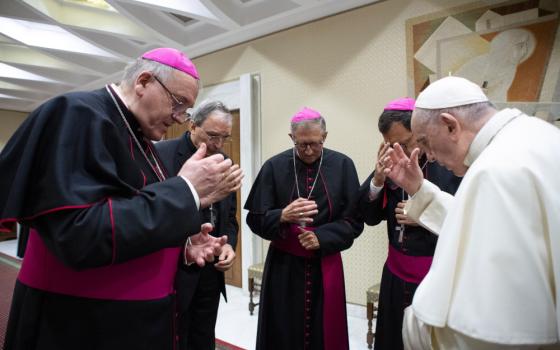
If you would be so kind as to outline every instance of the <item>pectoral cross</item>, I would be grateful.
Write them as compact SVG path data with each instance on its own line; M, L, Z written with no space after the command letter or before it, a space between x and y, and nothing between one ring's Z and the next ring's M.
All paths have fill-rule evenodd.
M403 237L405 229L405 225L403 224L399 225L401 226L396 227L396 231L400 232L399 233L399 235L398 242L401 243L403 242Z
M216 227L216 223L217 223L215 210L213 206L213 204L211 204L209 210L210 208L210 222L214 228Z

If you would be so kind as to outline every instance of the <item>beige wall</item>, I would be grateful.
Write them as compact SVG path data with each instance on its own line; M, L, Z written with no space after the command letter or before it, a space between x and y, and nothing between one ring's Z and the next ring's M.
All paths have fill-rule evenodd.
M0 149L2 149L5 145L9 139L24 120L27 117L28 113L19 112L6 110L0 110Z
M289 147L288 129L289 117L302 106L309 106L321 111L326 118L329 132L327 146L349 155L355 162L362 181L372 169L377 147L381 139L376 127L378 117L385 103L389 100L407 95L405 33L405 20L414 17L472 1L426 0L390 0L288 30L195 59L205 85L211 85L234 79L245 73L260 73L262 81L262 154L263 160ZM350 249L343 254L344 259L348 302L365 304L365 292L368 286L380 281L381 270L385 259L387 242L384 224L373 228L368 227Z

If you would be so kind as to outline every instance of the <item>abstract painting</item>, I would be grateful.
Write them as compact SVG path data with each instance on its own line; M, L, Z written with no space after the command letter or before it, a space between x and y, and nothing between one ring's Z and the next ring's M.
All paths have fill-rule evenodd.
M499 105L522 106L524 111L551 121L556 120L560 114L560 45L559 22L560 2L544 0L517 0L496 3L490 6L487 1L481 1L439 12L409 19L406 23L407 41L407 71L409 94L415 97L431 82L447 75L462 76L480 85L492 101Z

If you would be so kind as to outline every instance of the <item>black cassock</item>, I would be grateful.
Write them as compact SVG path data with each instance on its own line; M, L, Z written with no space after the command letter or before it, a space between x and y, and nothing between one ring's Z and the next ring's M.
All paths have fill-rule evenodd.
M404 226L404 231L401 236L401 226L397 222L395 216L395 209L398 203L404 199L408 199L408 194L387 179L383 189L375 200L369 201L370 182L374 176L373 172L360 187L359 214L366 224L373 226L386 219L389 245L389 256L383 268L382 279L380 288L379 307L376 324L375 342L374 349L394 350L403 349L402 334L402 325L404 309L410 305L418 284L425 274L431 263L437 241L437 236L420 226ZM444 191L454 194L460 183L460 179L447 170L436 163L425 163L425 158L420 160L421 165L426 165L423 170L425 178L438 186ZM424 264L424 269L419 267Z
M176 280L177 302L179 317L178 322L179 350L192 349L199 350L215 348L215 326L221 292L227 302L224 273L216 269L212 263L208 263L202 268L195 264L187 266L180 260ZM227 235L229 244L235 249L237 244L238 224L236 217L237 205L237 197L235 192L209 207L202 209L201 213L205 222L211 222L215 217L213 224L215 228L209 233L213 236ZM171 174L176 174L184 164L197 150L191 140L190 133L188 132L175 139L158 142L156 148L161 156L163 163Z
M280 224L281 210L298 197L294 174L293 149L285 151L269 159L262 167L253 185L245 206L248 211L247 222L253 232L265 239L272 241L266 259L259 308L259 319L256 349L329 349L333 344L325 344L327 337L338 336L342 337L343 348L348 346L346 314L345 309L338 314L339 329L324 332L324 327L331 327L334 323L324 326L324 295L322 264L326 259L340 259L339 252L350 247L354 239L363 231L363 223L354 220L352 214L359 183L355 167L351 159L341 153L325 148L322 163L319 170L320 159L309 166L296 157L297 178L301 197L307 198L317 175L317 182L309 198L317 203L319 211L310 227L313 227L320 243L320 250L312 251L310 256L299 256L278 248L289 235L290 224ZM343 278L341 272L338 276L338 286L342 285L342 292L335 301L337 305L345 305Z
M28 117L10 140L0 155L0 227L5 228L18 221L32 227L25 257L15 288L5 342L5 350L38 349L173 349L175 345L175 301L173 283L180 249L188 234L199 233L201 222L193 196L184 180L175 176L159 183L156 173L158 157L150 142L143 139L136 119L115 95L118 104L150 161L141 153L107 89L102 89L90 92L76 92L57 97L43 104Z

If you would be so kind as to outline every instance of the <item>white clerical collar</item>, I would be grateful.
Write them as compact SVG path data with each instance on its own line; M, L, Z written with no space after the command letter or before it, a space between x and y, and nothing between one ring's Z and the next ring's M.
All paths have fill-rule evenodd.
M507 124L515 118L524 114L517 109L506 108L498 112L488 120L484 126L477 133L470 146L467 154L464 160L464 164L468 167L470 167L476 159L490 143L496 134Z

